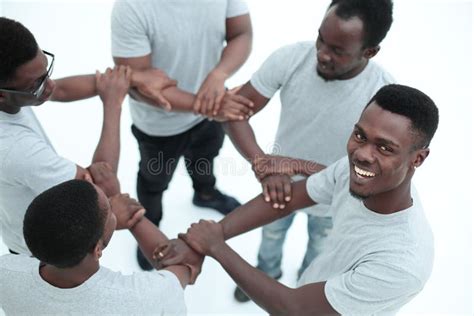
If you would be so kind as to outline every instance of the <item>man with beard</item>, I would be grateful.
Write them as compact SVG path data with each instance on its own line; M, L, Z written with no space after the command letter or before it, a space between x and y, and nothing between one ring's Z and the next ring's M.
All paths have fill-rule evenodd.
M261 182L265 199L275 208L282 208L291 198L291 181L306 177L333 163L345 155L344 144L364 105L382 86L393 82L392 77L371 60L379 51L379 45L386 35L392 23L392 2L388 0L333 0L330 5L319 28L316 42L301 42L281 48L273 53L238 93L253 101L256 113L263 108L276 92L280 89L281 113L273 154L266 154L257 143L253 130L248 121L236 121L225 124L227 131L234 144L243 156L251 162L257 177ZM257 267L277 280L282 274L281 266L283 245L288 230L294 218L294 214L263 227ZM298 273L298 278L321 250L324 240L332 226L331 218L324 216L325 205L317 205L319 217L308 215L308 242L306 254ZM242 303L249 299L238 287L233 296Z

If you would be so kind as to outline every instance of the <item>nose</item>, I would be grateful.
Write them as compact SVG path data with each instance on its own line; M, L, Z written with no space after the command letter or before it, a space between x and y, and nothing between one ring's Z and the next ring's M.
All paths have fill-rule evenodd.
M320 45L317 51L317 56L319 61L322 62L329 62L331 61L331 57L325 45Z
M371 164L375 162L375 157L374 153L375 147L370 144L365 143L367 144L363 144L358 148L356 149L354 153L353 158L362 164L366 163L367 164Z

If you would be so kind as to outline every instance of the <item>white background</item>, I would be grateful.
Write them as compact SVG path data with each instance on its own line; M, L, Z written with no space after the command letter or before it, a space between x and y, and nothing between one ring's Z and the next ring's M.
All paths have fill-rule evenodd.
M424 290L401 310L402 314L472 315L472 193L473 131L472 96L472 3L468 1L445 1L395 0L394 23L375 60L391 72L400 83L419 88L434 99L440 109L440 126L432 143L430 156L418 171L415 180L434 232L436 253L433 273ZM103 70L112 64L110 52L110 22L111 0L93 1L15 1L1 0L0 14L20 21L33 32L41 48L56 54L54 77L93 72L97 69ZM279 46L301 40L314 40L321 20L329 1L291 0L249 0L254 30L254 45L252 55L244 67L227 82L230 87L246 82L268 55ZM68 104L48 103L35 110L58 152L62 155L84 166L89 164L99 136L102 117L100 101L95 99ZM239 304L233 300L233 282L214 260L207 259L197 284L185 290L189 315L266 314L253 303ZM165 215L161 229L171 237L185 230L189 224L201 218L220 219L220 215L213 211L194 207L191 202L192 190L189 178L181 164L164 198ZM219 188L244 202L259 193L259 186L246 162L240 157L230 142L226 140L216 167ZM130 132L130 115L125 102L122 120L122 144L119 176L124 191L135 194L135 177L138 160L137 146ZM299 214L290 232L285 248L283 282L292 287L296 281L296 272L302 259L306 243L304 216ZM105 266L128 273L139 270L135 260L135 242L127 231L116 233L102 260ZM279 112L279 102L276 96L263 112L251 120L260 144L265 148L269 148L275 133ZM261 231L256 230L229 242L245 258L254 264ZM0 243L0 253L6 253L6 247Z

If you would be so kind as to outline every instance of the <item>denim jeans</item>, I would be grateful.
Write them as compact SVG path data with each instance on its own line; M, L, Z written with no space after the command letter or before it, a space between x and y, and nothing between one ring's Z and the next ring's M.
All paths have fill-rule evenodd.
M274 278L282 274L281 266L283 247L287 232L293 221L295 214L294 212L286 217L280 219L267 225L263 226L262 233L262 239L258 255L258 263L257 268ZM298 272L298 279L304 271L313 260L320 252L323 242L328 232L332 227L332 221L331 217L320 217L308 215L308 222L307 226L308 232L308 241L306 253L301 266Z

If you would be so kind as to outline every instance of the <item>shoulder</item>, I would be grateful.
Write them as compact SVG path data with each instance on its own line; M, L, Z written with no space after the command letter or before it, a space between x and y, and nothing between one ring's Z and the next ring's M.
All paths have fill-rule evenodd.
M384 85L391 84L396 82L395 78L385 69L377 63L371 60L369 63L370 71L370 77L373 78L379 82L382 86Z
M1 256L0 257L0 274L2 277L6 274L10 275L14 274L29 273L32 267L39 264L39 261L35 258L30 257L26 255L20 255L6 254Z

